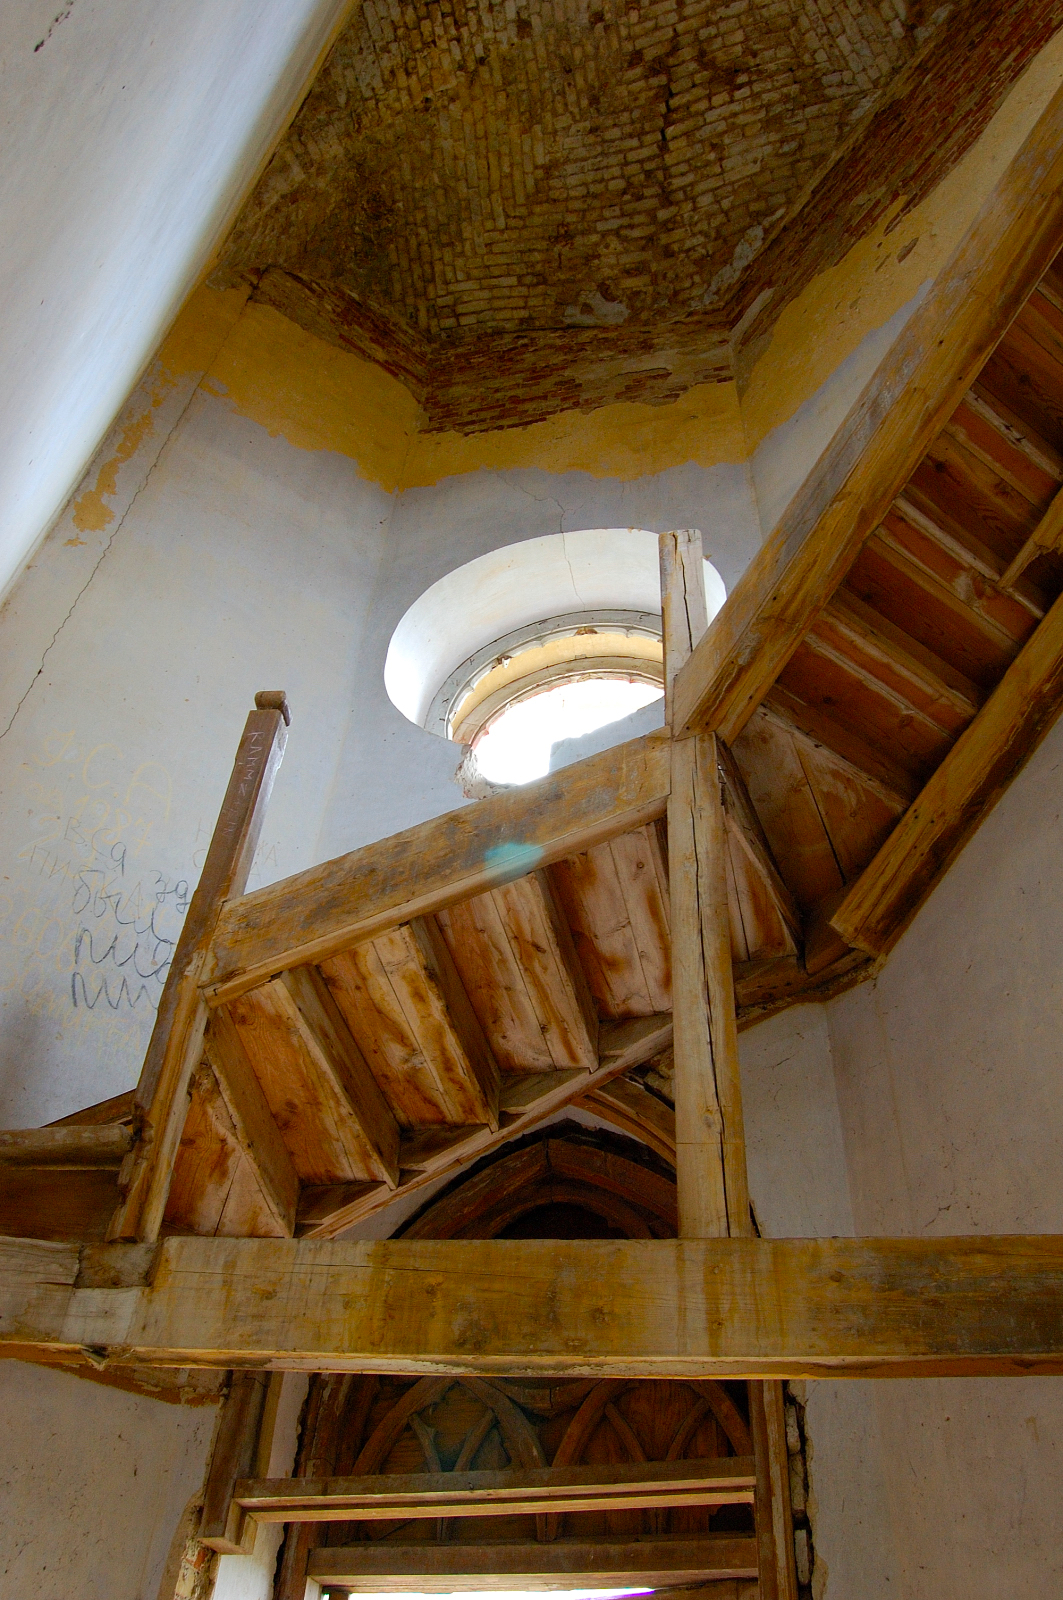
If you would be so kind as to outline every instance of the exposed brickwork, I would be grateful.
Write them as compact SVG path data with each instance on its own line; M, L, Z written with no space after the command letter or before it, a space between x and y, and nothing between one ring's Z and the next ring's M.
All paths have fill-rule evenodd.
M858 117L912 56L916 43L904 0L547 0L367 0L337 45L239 225L227 259L231 272L277 265L310 279L340 285L375 307L397 314L430 336L457 329L504 331L683 315L721 298L770 225L823 165Z
M624 7L618 0L559 0L536 8L526 1L370 0L341 38L232 234L215 282L261 278L258 295L317 334L378 361L406 382L423 404L427 427L478 431L626 398L665 404L694 384L730 375L722 337L768 287L772 298L735 341L740 382L786 301L876 224L900 196L915 205L964 154L1028 60L1063 22L1063 0L961 0L950 8L892 0L662 0Z

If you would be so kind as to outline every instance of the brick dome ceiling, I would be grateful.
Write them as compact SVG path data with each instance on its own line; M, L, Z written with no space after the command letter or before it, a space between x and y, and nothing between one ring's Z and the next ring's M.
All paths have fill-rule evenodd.
M876 219L909 169L937 172L964 149L1038 42L1058 24L1058 0L970 0L937 7L905 0L592 0L366 0L348 23L230 237L214 282L257 281L265 298L314 331L381 359L423 395L431 388L432 349L442 346L519 368L532 348L557 370L591 350L615 350L639 397L661 400L730 366L720 341L765 287L765 267L778 279L788 233L800 234L804 257L817 230L824 249ZM917 103L929 86L947 97L935 123ZM664 365L649 360L662 341L687 348ZM864 145L861 194L844 180ZM601 403L622 393L581 393L568 403ZM968 82L956 75L960 44L971 66ZM788 264L791 283L809 271L804 260ZM911 124L905 147L897 106Z

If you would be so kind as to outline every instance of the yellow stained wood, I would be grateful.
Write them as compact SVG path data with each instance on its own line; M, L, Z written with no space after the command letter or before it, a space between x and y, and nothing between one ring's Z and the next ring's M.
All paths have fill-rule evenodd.
M6 1354L61 1353L77 1360L112 1347L121 1363L234 1368L239 1366L405 1374L810 1377L1063 1371L1063 1236L1005 1237L548 1241L456 1240L343 1241L170 1237L153 1247L92 1245L57 1257L61 1279L39 1241L0 1241L0 1342Z
M891 948L941 875L1057 717L1063 695L1063 598L1057 600L969 728L959 739L831 917L831 924L849 944L879 955Z
M459 1028L453 1005L461 984L457 974L442 975L440 944L449 962L449 954L438 933L433 940L425 927L409 924L323 963L321 969L355 1038L403 1128L437 1123L497 1125L498 1069L471 1008Z
M301 1181L314 1184L348 1180L370 1180L384 1177L376 1150L363 1133L348 1093L349 1077L341 1057L330 1058L310 1041L290 989L279 979L233 1001L229 1009ZM398 1128L394 1127L392 1164L398 1148ZM357 1049L352 1040L348 1062ZM388 1133L386 1117L379 1118Z
M1056 253L1063 208L1063 95L1054 97L950 261L906 325L891 354L740 581L676 681L674 727L678 733L714 727L730 745L766 695L816 614L840 583L864 540L872 533Z
M671 1006L671 978L668 883L655 824L623 835L555 865L550 873L601 1014L610 1017L649 1015Z
M260 1190L261 1198L274 1217L279 1233L290 1236L293 1232L299 1193L299 1180L287 1149L232 1019L225 1008L219 1008L212 1016L206 1042L206 1054L230 1118L234 1134Z
M220 915L206 987L211 1003L219 1003L294 965L322 959L382 934L413 917L433 913L652 820L664 813L668 787L668 743L666 735L652 734L614 748L529 785L458 810L226 904Z
M557 1066L529 991L527 979L508 936L495 891L466 900L438 913L438 921L472 1004L503 1072L549 1071Z

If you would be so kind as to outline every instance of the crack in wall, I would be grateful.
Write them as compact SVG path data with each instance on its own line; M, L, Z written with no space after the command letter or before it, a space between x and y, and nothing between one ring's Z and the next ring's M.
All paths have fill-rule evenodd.
M100 569L138 500L148 485L168 444L183 421L201 386L196 382L188 399L162 439L155 457L118 521L84 583L78 591L65 615L43 651L39 665L24 692L18 701L6 726L0 733L0 743L9 734L19 714L42 674L47 658ZM68 506L73 504L96 466L95 460L69 499Z

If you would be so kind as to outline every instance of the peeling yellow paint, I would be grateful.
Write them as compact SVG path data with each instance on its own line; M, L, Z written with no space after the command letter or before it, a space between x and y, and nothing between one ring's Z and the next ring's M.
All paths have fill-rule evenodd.
M374 364L317 339L273 309L251 303L231 327L201 387L299 449L332 449L356 461L361 474L389 492L434 484L444 478L486 469L537 467L553 472L579 471L630 480L688 462L706 466L743 459L744 448L736 390L732 383L700 385L669 406L619 403L588 413L566 412L541 423L467 436L456 433L418 433L418 403L402 384Z
M115 519L114 509L105 502L117 493L119 468L131 459L154 430L154 414L182 376L204 371L239 317L247 298L247 289L216 292L201 288L192 293L163 343L146 379L136 388L121 422L117 447L98 468L94 484L75 500L71 514L75 528L80 532L103 532ZM83 545L86 541L76 538L65 541L66 546Z
M75 503L72 512L73 525L81 532L101 532L115 519L115 511L104 502L116 493L118 472L121 466L130 460L144 440L153 430L153 413L177 380L159 369L153 376L147 407L131 417L122 425L117 448L99 467L94 486L83 493ZM134 396L134 403L142 397L139 389Z
M916 294L921 285L937 276L960 242L1006 168L1063 81L1063 36L1060 32L1030 65L975 145L939 186L892 231L886 232L903 202L869 236L857 243L837 265L817 277L781 315L741 397L741 413L750 452L820 390L840 364Z
M401 486L403 464L419 411L416 400L402 384L373 364L315 338L272 308L249 303L213 362L204 387L214 394L223 394L234 409L302 450L332 450L356 460L361 474L390 492Z
M534 467L556 473L582 471L596 477L610 477L629 481L685 463L707 466L743 460L745 452L736 388L732 382L696 386L674 403L661 406L627 402L608 405L588 413L567 412L528 426L464 436L456 433L421 433L412 441L404 475L404 487L430 486L447 477L486 468L498 470Z

